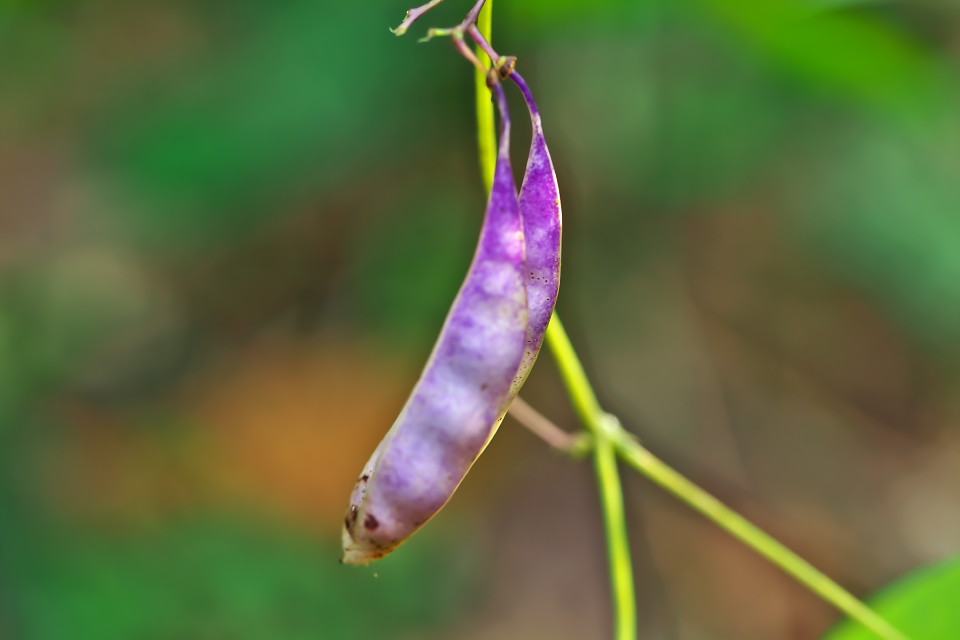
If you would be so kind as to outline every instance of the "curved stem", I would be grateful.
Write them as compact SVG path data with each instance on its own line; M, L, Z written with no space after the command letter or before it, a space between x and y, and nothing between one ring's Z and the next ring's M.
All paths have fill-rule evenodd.
M644 447L612 417L601 409L584 370L562 325L555 315L548 328L546 339L557 361L560 371L577 413L586 426L603 438L609 438L619 455L637 471L681 500L795 578L801 583L884 640L910 640L906 636L869 607L794 552L656 457Z
M465 25L473 24L479 21L479 17L481 12L485 7L486 0L478 0L470 11L462 24ZM491 13L492 9L486 9L487 16L486 21L489 23L492 15ZM490 24L487 23L488 33L489 33Z
M467 26L466 31L476 43L478 48L486 53L490 60L495 61L499 60L500 57L492 47L480 28L475 24L471 24Z
M629 464L652 481L679 498L755 551L768 559L820 596L840 609L881 638L888 640L909 640L906 636L862 602L831 579L777 540L754 525L659 459L625 432L617 433L615 445L618 453Z
M483 71L486 78L486 66L469 47L464 40L462 33L456 32L451 34L452 40L459 51L478 71Z

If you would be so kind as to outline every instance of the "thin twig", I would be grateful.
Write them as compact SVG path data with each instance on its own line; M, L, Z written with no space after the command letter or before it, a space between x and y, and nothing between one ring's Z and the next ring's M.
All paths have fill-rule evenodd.
M452 35L452 39L459 52L478 69L486 71L485 66L470 47L466 43L461 32L454 32Z
M485 5L486 0L478 0L467 16L462 25L468 25L475 24L478 20L479 16Z
M390 30L395 34L399 36L404 35L413 24L422 16L443 2L445 0L431 0L425 4L415 8L409 9L403 22L398 27Z
M501 59L501 57L493 48L487 39L479 29L476 24L467 24L466 29L467 34L474 40L478 47L484 51L488 56L495 63Z
M562 429L540 413L524 400L518 396L512 403L509 412L511 416L532 433L544 441L550 446L560 451L577 457L586 453L590 446L589 436L582 433L578 434L570 433Z
M390 30L396 35L401 36L405 34L414 23L431 10L443 2L445 0L431 0L425 4L408 10L402 23L395 28ZM459 30L462 33L466 31L467 26L476 23L481 12L487 0L478 0L467 16L459 26L452 29L431 29L430 32L434 35L450 35L450 32ZM433 36L428 33L427 40Z

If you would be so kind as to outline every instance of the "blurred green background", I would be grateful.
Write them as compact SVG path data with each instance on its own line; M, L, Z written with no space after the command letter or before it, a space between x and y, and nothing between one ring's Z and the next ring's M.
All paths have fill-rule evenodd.
M562 459L509 420L447 510L399 552L368 569L339 566L339 526L354 477L406 398L469 262L484 203L476 158L471 70L446 41L416 44L426 27L456 24L471 3L450 0L400 40L389 33L409 6L392 2L108 0L0 0L0 638L13 640L465 638L602 639L611 627L602 529L589 466ZM960 6L949 0L497 0L493 41L502 53L515 54L540 103L565 202L564 284L559 306L604 402L656 452L863 596L910 570L960 552L960 124ZM643 639L800 640L818 638L839 616L834 610L641 478L626 481ZM545 354L525 390L526 399L567 429L576 427L550 358ZM522 167L530 128L518 114L513 148Z

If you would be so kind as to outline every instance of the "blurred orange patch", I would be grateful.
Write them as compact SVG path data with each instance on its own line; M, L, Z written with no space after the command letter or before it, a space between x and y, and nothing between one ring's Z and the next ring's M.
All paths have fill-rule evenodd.
M387 361L367 348L336 337L309 343L271 337L221 357L177 392L172 406L163 411L174 416L171 428L141 425L131 413L71 400L65 412L70 427L45 460L45 482L58 506L80 517L120 523L168 517L174 511L198 509L244 510L275 515L316 531L337 532L350 489L360 468L397 413L414 376L395 361ZM156 411L157 407L139 407L136 413Z

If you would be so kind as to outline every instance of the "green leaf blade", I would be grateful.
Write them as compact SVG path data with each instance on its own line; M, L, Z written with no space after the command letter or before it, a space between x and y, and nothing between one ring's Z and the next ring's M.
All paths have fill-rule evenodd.
M956 556L943 562L914 571L884 589L871 599L870 603L876 611L913 640L955 640L960 637L960 556ZM874 640L875 636L869 631L849 620L845 620L829 631L821 640Z

